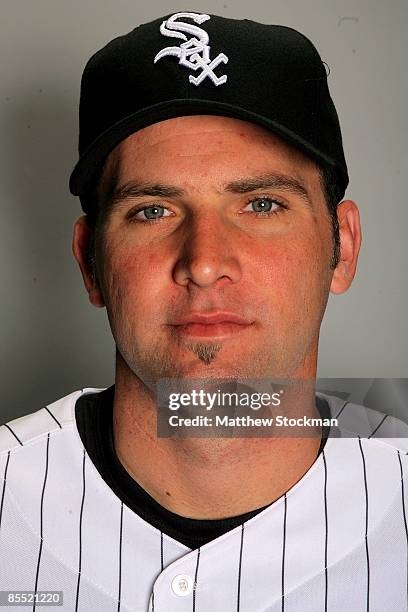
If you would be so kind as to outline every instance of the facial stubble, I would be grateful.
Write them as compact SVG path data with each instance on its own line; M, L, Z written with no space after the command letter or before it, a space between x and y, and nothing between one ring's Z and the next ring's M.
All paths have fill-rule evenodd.
M211 343L195 343L187 342L186 347L194 353L198 358L201 361L207 365L209 365L215 358L222 346L221 344Z

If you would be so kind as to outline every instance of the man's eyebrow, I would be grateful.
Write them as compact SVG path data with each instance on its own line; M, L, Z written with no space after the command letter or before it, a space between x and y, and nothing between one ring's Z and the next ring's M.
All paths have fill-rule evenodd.
M311 205L311 200L308 192L304 184L294 177L288 175L277 173L262 174L264 175L244 179L231 182L224 186L225 191L236 193L247 193L261 189L277 189L293 193L301 197L309 205Z
M258 176L245 178L233 181L223 185L223 191L235 193L243 194L262 189L272 188L293 193L299 196L309 205L311 205L310 196L305 186L297 179L291 176L277 173L269 173ZM164 198L171 197L176 198L186 196L187 192L176 186L159 183L132 181L121 186L114 188L111 193L109 199L109 208L112 210L126 200L143 196L160 197Z
M144 183L133 181L113 189L110 199L112 205L114 205L130 198L135 198L143 196L164 197L181 197L185 195L185 191L174 186L157 183Z

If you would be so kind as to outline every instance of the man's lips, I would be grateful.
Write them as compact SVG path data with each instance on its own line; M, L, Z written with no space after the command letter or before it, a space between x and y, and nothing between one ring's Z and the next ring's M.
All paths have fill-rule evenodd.
M177 332L183 335L207 337L221 337L239 332L249 327L254 322L234 313L228 312L214 312L212 313L191 313L179 318L172 324Z
M252 321L246 319L234 313L223 311L218 311L214 312L210 312L206 313L202 312L190 313L176 320L172 325L184 325L192 323L197 323L207 325L211 325L219 323L228 322L234 323L240 325L248 325L252 323Z

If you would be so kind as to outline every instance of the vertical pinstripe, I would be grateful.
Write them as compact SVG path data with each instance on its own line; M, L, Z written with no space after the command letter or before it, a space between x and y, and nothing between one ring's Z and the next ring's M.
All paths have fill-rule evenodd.
M10 456L10 451L8 451L4 474L4 480L3 484L1 501L0 508L0 532L1 530L3 508L5 493L6 484L7 478L7 474Z
M343 404L341 408L335 417L335 419L338 419L341 414L343 411L345 407L349 402L347 399Z
M120 608L121 596L121 592L122 570L122 544L123 522L123 503L121 500L120 519L119 544L119 563L118 578L119 582L118 589L118 605L117 610L119 612Z
M371 433L368 437L369 438L371 438L378 430L382 425L386 419L389 415L386 414L382 419L378 425L376 427Z
M61 430L63 428L58 420L52 413L46 405L45 409L50 415L57 424L58 425Z
M238 576L237 597L237 612L241 611L240 610L240 590L241 582L242 560L243 544L244 532L244 522L241 527L241 535L240 548L239 561Z
M81 572L82 554L82 523L83 511L85 496L85 459L86 453L84 447L83 452L83 464L82 468L83 484L82 498L81 503L79 523L79 552L78 575L76 597L75 611L78 612L79 593Z
M365 546L366 550L367 570L367 603L366 608L367 612L369 611L370 593L370 565L369 560L368 537L368 518L369 514L368 499L368 491L366 469L366 465L360 436L358 436L359 445L362 458L363 466L364 483L365 491L366 510L365 525Z
M160 558L161 572L163 571L164 567L164 535L162 531L160 533ZM152 612L154 612L154 589L153 587L152 598Z
M402 507L405 533L407 544L407 610L408 608L408 533L406 513L405 504L405 499L404 484L403 477L404 477L402 464L400 456L400 451L397 450L400 469L401 481L401 487Z
M327 500L327 468L325 452L323 448L322 452L324 467L324 498L325 520L325 556L324 560L325 576L325 612L327 612L328 608L328 572L327 568L328 556L328 523Z
M193 593L193 612L195 612L196 608L196 592L198 575L198 571L200 555L200 548L199 546L197 553L197 558L195 574L194 580Z
M3 424L3 426L7 428L13 436L18 442L21 445L19 446L23 446L23 444L19 438L16 434L8 424Z
M284 604L285 586L284 582L285 564L285 558L286 536L286 530L287 508L287 497L285 492L284 497L284 511L283 534L282 558L281 579L281 592L282 604L281 608L282 612L284 611Z
M41 497L40 510L40 544L37 563L35 583L34 592L37 593L38 585L38 581L41 559L42 550L43 542L43 515L44 495L46 486L48 471L49 449L49 445L50 433L48 433L47 438L46 448L45 471L43 484ZM34 597L33 608L33 612L36 607L36 602Z

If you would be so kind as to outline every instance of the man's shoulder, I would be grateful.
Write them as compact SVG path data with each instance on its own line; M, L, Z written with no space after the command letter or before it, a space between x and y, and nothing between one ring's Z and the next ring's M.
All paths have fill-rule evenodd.
M13 452L36 443L51 433L65 430L72 429L75 424L75 404L80 397L85 394L98 392L104 390L99 388L84 388L73 392L36 411L0 425L0 455L12 451Z
M335 396L324 394L319 392L317 395L326 400L329 406L331 418L336 419L337 423L337 436L344 438L361 438L369 440L372 447L385 448L395 451L399 451L403 455L408 454L408 423L401 419L396 417L391 414L391 407L384 406L384 411L376 410L367 406L360 404Z

